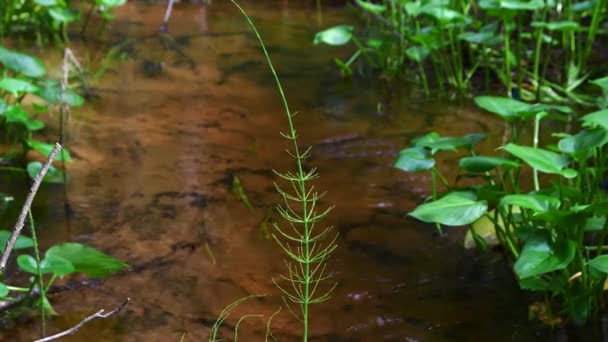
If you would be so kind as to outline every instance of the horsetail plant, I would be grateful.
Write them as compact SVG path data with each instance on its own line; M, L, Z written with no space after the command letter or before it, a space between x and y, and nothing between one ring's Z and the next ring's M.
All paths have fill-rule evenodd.
M302 151L298 145L296 129L293 120L295 113L291 113L287 100L280 81L261 36L250 18L240 5L235 0L230 0L239 10L255 33L277 86L288 122L289 132L280 134L292 143L292 150L286 152L296 160L296 172L275 173L290 184L292 189L288 191L275 184L277 190L283 198L284 204L278 207L278 211L287 223L287 229L276 224L274 238L278 244L288 256L285 262L288 272L287 276L281 274L281 279L288 283L290 287L285 286L273 279L274 283L282 293L286 303L291 302L299 306L301 311L301 318L291 308L290 311L303 323L303 341L307 341L309 334L309 306L327 300L335 285L326 290L321 290L319 285L330 277L326 271L326 262L330 254L335 250L337 235L330 239L325 239L331 234L331 227L317 230L317 225L331 211L332 207L318 212L318 202L323 195L317 192L311 182L319 177L316 169L306 170L302 162L309 157L310 148Z

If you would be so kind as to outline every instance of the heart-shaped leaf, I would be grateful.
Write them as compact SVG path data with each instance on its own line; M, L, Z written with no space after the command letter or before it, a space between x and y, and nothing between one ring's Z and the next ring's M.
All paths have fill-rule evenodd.
M74 265L76 272L82 272L91 277L104 277L126 268L129 266L117 259L111 256L101 252L93 248L77 243L64 243L51 247L46 253L47 256L58 256L68 260Z
M39 89L37 86L28 81L23 80L15 78L4 78L0 80L0 89L6 91L10 93L16 97L24 93L32 93L38 91Z
M47 183L60 184L64 183L64 176L63 172L55 168L54 166L50 165L48 170L45 176L41 182ZM43 164L37 161L27 163L27 172L31 179L35 179L40 172L43 166Z
M50 144L45 143L35 140L30 140L26 140L29 147L41 153L46 157L48 157L52 151L55 146ZM62 147L62 149L57 154L54 160L62 161L65 156L65 162L71 162L72 160L71 156L68 150Z
M600 255L589 261L588 264L591 267L603 273L607 273L608 275L608 255Z
M40 272L43 274L48 274L52 273L60 276L64 276L75 272L75 268L70 261L60 256L54 255L49 255L47 254L40 264ZM20 255L17 259L17 263L23 271L34 274L38 274L36 259L30 255Z
M353 31L353 26L345 25L339 25L333 27L317 33L314 38L313 42L315 45L318 44L323 43L334 46L338 46L346 44L352 39Z
M522 251L514 265L514 269L519 278L523 279L563 269L573 260L575 253L575 243L570 240L563 240L553 245L548 242L546 238L536 236L527 240L525 245Z
M480 218L487 210L487 201L477 201L475 195L471 192L452 192L443 197L438 200L420 205L413 211L408 214L413 217L424 222L433 223L438 223L450 226L459 226L469 224Z
M31 56L6 49L0 46L0 63L9 69L25 76L37 78L43 76L46 72L44 64L38 59Z
M30 248L34 246L32 239L28 237L23 235L19 235L13 248L15 250ZM4 250L7 242L12 233L7 230L0 230L0 253L5 251Z
M435 161L429 154L429 150L421 147L413 147L411 148L405 149L400 152L396 162L395 161L394 167L398 168L405 171L412 172L416 172L425 171L431 169L435 165Z
M485 156L473 156L471 157L464 157L460 159L459 163L459 167L464 170L470 172L477 173L481 173L486 172L498 167L509 168L515 168L521 165L514 160L501 157Z
M576 177L577 172L574 170L566 168L569 163L568 157L547 150L525 146L522 146L510 143L501 148L522 160L535 169L542 172L552 174L558 174L566 178L572 178Z
M530 209L538 213L546 212L552 210L558 209L560 205L560 199L555 197L545 195L537 194L514 194L512 195L508 195L503 197L500 202L500 206L505 206L509 205L524 208Z

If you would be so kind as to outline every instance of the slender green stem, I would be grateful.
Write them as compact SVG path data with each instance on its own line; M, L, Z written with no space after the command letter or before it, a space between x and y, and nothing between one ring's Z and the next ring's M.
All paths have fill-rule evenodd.
M40 301L41 329L41 337L45 337L46 323L45 310L44 301L46 301L46 289L44 286L43 275L41 269L41 261L36 231L33 216L30 209L28 212L28 216L32 238L34 246L34 254L36 261L36 268L37 274L36 276L40 293Z

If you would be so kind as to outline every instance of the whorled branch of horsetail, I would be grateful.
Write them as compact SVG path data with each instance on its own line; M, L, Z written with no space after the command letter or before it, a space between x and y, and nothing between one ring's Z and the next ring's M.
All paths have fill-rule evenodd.
M337 234L327 244L322 241L332 231L330 226L319 232L315 232L315 225L325 217L331 211L332 207L318 214L316 210L317 202L323 195L316 192L313 186L309 186L309 182L319 177L315 169L305 172L302 161L309 156L310 148L302 152L298 145L296 131L291 111L280 81L261 36L250 18L235 0L230 0L245 18L257 37L280 94L287 119L290 133L280 135L292 142L292 151L286 151L296 160L297 172L276 173L280 177L289 182L293 189L293 194L285 191L276 185L277 190L282 196L285 204L278 209L281 216L287 221L291 231L287 231L275 224L275 229L278 234L273 234L274 238L292 262L285 260L289 276L280 276L290 284L291 288L283 287L273 280L286 299L301 306L302 315L301 320L303 324L303 341L308 339L309 304L321 302L328 298L335 285L327 291L319 293L318 288L319 284L330 277L326 273L326 259L336 249ZM290 203L296 204L300 207L296 211Z
M53 149L46 160L37 176L35 178L28 194L22 208L21 212L9 238L6 243L2 256L0 259L0 276L4 271L8 259L25 223L25 220L31 207L33 200L42 181L50 167L53 160L61 148L60 144L56 143Z

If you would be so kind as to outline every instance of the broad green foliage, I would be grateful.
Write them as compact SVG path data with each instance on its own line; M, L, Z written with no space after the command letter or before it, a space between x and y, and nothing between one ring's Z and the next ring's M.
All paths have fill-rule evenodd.
M487 210L487 205L486 201L477 201L474 193L468 192L452 192L435 201L421 205L408 214L421 221L437 223L449 226L458 226L470 224L480 218Z
M74 272L81 272L86 274L91 277L105 277L126 268L127 265L115 258L84 245L76 243L65 243L51 247L46 254L47 256L58 257L68 261L74 268Z
M353 27L346 25L339 25L320 32L316 34L314 40L314 44L318 44L322 43L336 46L343 45L347 43L352 39Z
M547 306L555 306L553 312L567 314L573 321L584 321L603 307L602 297L608 268L607 242L608 222L608 202L606 178L608 171L608 111L602 110L580 117L584 127L574 134L558 133L552 134L557 140L540 148L541 119L551 113L562 120L564 115L575 115L569 107L541 104L530 104L512 99L489 96L475 98L479 107L498 115L511 125L511 140L498 149L502 156L478 156L473 148L483 136L469 135L457 138L446 138L432 132L412 140L413 147L401 151L394 166L407 172L431 171L432 177L433 193L429 202L420 205L408 214L422 221L437 225L456 226L471 225L465 240L465 247L469 248L475 245L483 249L498 244L510 254L514 262L513 269L523 290L547 292ZM481 184L460 189L457 184L450 186L436 167L435 153L456 150L469 152L460 158L458 180L464 176L479 180ZM533 146L522 145L516 132L530 122L534 122ZM533 192L524 192L531 186L524 184L531 179L522 175L525 168L533 170ZM448 190L445 194L436 193L435 182L439 177ZM545 174L542 183L536 173L540 172Z
M82 32L84 32L89 21L89 16L95 13L99 14L104 20L113 19L112 10L126 3L126 0L98 0L86 2L86 7L72 0L4 0L0 9L0 38L11 35L20 35L36 39L38 43L68 41L67 25L79 21L83 16L87 18L83 24ZM31 77L39 77L45 73L33 74L24 74Z
M566 102L589 105L595 104L596 99L578 91L590 78L605 75L594 75L600 69L588 64L594 47L606 45L606 38L601 29L606 21L605 1L482 0L477 2L432 0L401 1L385 0L355 0L355 4L365 18L363 27L348 32L348 39L340 39L338 46L352 42L357 52L347 61L336 61L345 76L350 76L352 63L359 61L370 67L357 69L377 71L391 78L406 76L408 80L417 79L427 95L442 93L447 89L463 93L481 84L488 90L493 83L502 82L507 93L527 101ZM504 107L505 115L512 116L518 110ZM370 38L379 43L364 44ZM608 106L608 98L601 101ZM318 43L319 33L314 39Z
M36 118L42 113L50 110L52 105L61 103L70 106L78 106L83 104L84 99L74 91L68 88L63 92L58 81L44 78L46 71L43 63L37 58L0 47L0 75L4 75L0 80L0 132L3 132L6 142L16 146L21 145L24 156L28 149L36 150L44 155L48 156L54 145L44 143L33 138L33 133L44 128L45 124ZM61 183L66 179L61 171L52 166L43 181L51 183ZM32 177L38 174L42 164L36 162L30 162L27 166L27 173ZM67 162L72 160L69 151L64 149L55 159ZM34 100L32 105L24 105L22 100L27 97ZM7 154L2 159L9 159L15 155Z

